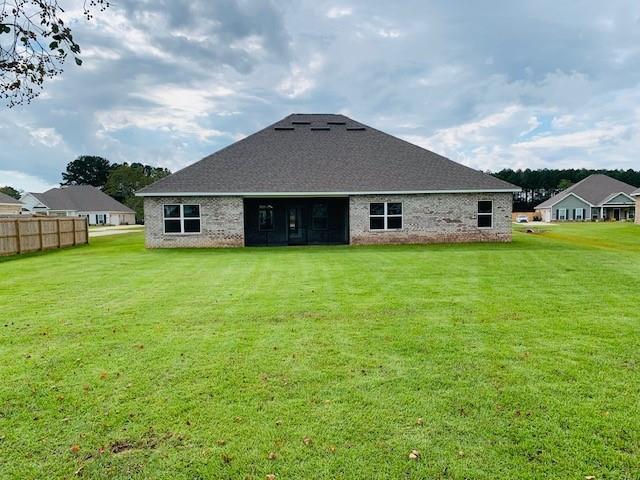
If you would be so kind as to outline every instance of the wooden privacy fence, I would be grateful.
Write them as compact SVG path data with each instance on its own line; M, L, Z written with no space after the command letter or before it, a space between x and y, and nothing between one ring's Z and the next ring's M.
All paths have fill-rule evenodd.
M34 217L18 218L14 217L4 218L0 217L0 255L9 255L71 246L88 243L88 227L86 218L72 217Z

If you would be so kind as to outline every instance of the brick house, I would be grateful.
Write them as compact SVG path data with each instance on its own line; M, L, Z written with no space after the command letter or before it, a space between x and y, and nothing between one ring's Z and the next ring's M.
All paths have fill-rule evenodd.
M636 224L640 224L640 188L639 188L630 194L635 198L635 222Z
M202 247L274 245L415 243L493 241L511 241L512 194L520 188L489 175L454 162L444 157L341 115L309 114L293 114L139 191L137 195L144 197L146 247Z

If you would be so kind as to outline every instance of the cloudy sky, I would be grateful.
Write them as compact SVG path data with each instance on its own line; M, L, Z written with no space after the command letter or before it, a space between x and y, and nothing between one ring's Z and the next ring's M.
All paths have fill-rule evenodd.
M561 167L640 168L640 5L633 1L602 0L564 1L407 1L189 0L120 0L90 22L83 20L75 0L68 0L65 4L76 38L83 47L84 66L68 65L64 75L47 84L44 95L30 105L9 110L3 106L0 121L0 183L37 191L57 184L66 164L80 154L101 155L115 162L142 162L177 170L293 112L339 112L479 169Z

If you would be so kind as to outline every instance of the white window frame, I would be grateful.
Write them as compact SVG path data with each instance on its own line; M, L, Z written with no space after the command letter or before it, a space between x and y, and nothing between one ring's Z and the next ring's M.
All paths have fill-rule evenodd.
M195 203L188 203L184 204L180 203L169 203L167 204L162 204L162 213L163 233L166 235L198 235L202 233L202 211L201 204ZM199 220L200 227L198 232L184 232L184 220L195 220ZM166 232L166 225L165 220L180 220L180 232ZM199 217L184 217L184 205L191 206L198 206ZM180 217L165 217L165 206L179 206L180 210Z
M404 221L403 217L404 213L404 207L403 202L399 201L385 201L383 202L369 202L369 227L369 231L398 231L403 229L404 225ZM371 229L371 218L384 218L384 228L380 229ZM401 214L388 214L388 203L399 203L401 206ZM371 205L379 203L384 204L384 214L371 215ZM388 218L401 218L401 226L398 228L388 228Z
M557 220L560 221L566 221L567 219L567 209L565 208L558 208L557 211ZM563 218L560 217L562 216ZM562 211L562 215L561 213Z
M585 209L583 208L576 208L574 212L574 220L578 221L584 221L585 211ZM578 218L578 213L580 214Z
M489 216L491 220L491 225L487 227L482 227L478 226L477 228L485 230L488 229L493 229L494 227L494 204L493 200L478 199L476 207L477 211L477 221L479 221L479 219L482 215L484 217ZM480 213L479 210L479 203L482 202L490 202L491 204L491 213Z

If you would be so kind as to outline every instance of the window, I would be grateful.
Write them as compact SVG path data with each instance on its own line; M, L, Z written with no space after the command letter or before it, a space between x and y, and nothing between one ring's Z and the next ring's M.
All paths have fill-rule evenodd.
M402 213L402 203L398 202L380 202L378 203L370 203L370 230L391 230L402 229L403 220Z
M574 210L574 219L577 220L584 220L584 208L579 208Z
M566 220L567 218L567 212L565 208L559 208L557 211L557 219L560 220Z
M258 209L258 221L259 231L272 231L274 228L274 213L272 205L260 205Z
M314 204L312 208L312 230L326 230L328 227L328 209L326 204Z
M201 233L200 205L171 204L173 205L163 205L164 234L179 234L184 233L188 234Z
M478 201L477 212L477 224L479 228L493 228L493 202L491 201L481 200L483 201Z

